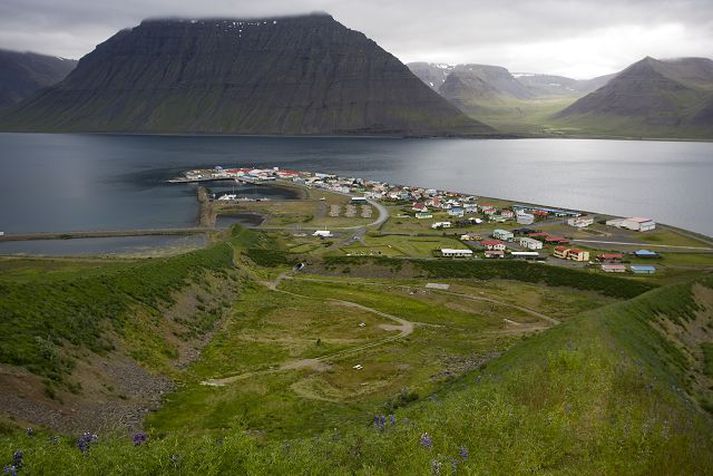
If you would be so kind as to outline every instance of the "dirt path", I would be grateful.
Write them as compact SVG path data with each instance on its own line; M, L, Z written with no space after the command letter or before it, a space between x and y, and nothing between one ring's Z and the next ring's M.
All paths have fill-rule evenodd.
M395 325L381 325L385 331L399 331L399 333L382 339L315 358L294 360L286 362L276 367L259 371L248 372L237 375L214 379L209 379L201 382L202 385L220 387L257 375L261 375L291 370L297 370L305 368L310 368L320 371L328 368L328 363L337 360L343 359L370 349L402 339L413 333L417 323L409 321L403 318L374 309L354 302L336 299L326 299L325 301L344 306L355 308L381 316L396 323ZM278 289L280 282L285 279L289 279L289 272L280 274L275 280L264 283L270 290L302 298L316 299L312 297Z
M556 325L561 323L561 321L557 319L528 308L486 297L479 297L466 294L449 291L433 290L432 291L439 294L452 295L460 297L467 300L488 302L516 309L549 322Z
M474 301L488 302L509 308L516 309L556 325L561 323L561 321L555 318L546 315L532 309L502 301L493 298L474 296L467 294L450 291L436 290L429 290L439 294L452 295ZM338 281L325 279L311 278L296 278L286 275L281 278L284 279L294 279L312 282L320 282L330 284L339 284L344 282ZM383 286L385 283L362 281L358 284L362 284L378 286ZM409 289L412 287L406 286L401 286Z

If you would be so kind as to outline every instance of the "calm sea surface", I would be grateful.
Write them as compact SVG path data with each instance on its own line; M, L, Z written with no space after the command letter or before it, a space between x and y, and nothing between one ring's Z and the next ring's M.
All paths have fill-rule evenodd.
M164 184L165 180L188 168L215 165L234 166L282 166L461 191L470 193L621 215L645 215L662 222L713 235L713 143L535 139L511 140L415 140L339 138L266 138L226 137L128 136L64 134L0 134L0 231L19 232L151 228L194 225L198 214L193 186ZM259 188L237 190L243 194L265 195Z

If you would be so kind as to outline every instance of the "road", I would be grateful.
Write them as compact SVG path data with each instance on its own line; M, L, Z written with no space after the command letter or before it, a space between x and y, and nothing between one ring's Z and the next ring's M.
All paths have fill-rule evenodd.
M637 242L604 241L600 240L571 239L571 241L575 243L585 243L591 245L601 244L602 245L612 245L633 246L643 248L660 248L677 250L688 251L709 252L713 252L713 248L706 247L671 245L659 244L653 244Z
M205 233L216 230L203 227L187 227L183 228L136 229L122 230L75 231L61 232L47 232L12 234L7 234L0 236L0 242L5 241L49 240L64 239L95 238L140 236L159 235L184 235Z
M313 368L317 369L324 368L328 362L342 359L382 345L402 339L413 333L415 327L418 323L409 321L403 318L374 309L354 302L336 299L326 299L325 301L370 312L395 322L395 325L380 325L382 329L389 331L399 331L399 333L376 341L339 351L312 359L301 359L289 361L271 369L249 372L221 378L209 379L201 382L201 385L219 387L257 375L267 374L290 370L306 368ZM278 289L279 283L284 279L289 279L289 273L282 273L275 280L264 284L271 290L300 298L315 299L312 297Z

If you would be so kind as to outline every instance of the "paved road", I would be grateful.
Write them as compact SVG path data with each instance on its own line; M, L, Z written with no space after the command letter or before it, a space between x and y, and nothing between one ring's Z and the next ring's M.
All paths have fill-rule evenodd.
M634 246L642 248L658 248L675 249L691 251L713 252L713 248L706 247L671 245L661 244L652 244L640 242L631 242L609 241L595 240L573 239L569 241L580 243L592 244L613 245Z

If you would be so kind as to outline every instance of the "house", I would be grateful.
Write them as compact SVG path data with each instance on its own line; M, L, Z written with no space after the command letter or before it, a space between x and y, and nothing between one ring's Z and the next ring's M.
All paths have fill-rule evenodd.
M519 224L525 225L529 225L533 224L535 220L535 216L531 214L523 212L520 212L516 214L516 222Z
M481 205L480 207L481 213L485 214L486 215L493 215L497 213L497 209L495 207L488 205Z
M626 272L626 266L622 264L602 264L601 267L602 271L609 273L622 273Z
M428 210L427 206L423 203L415 202L412 206L411 210L417 212L428 212Z
M645 232L654 230L656 227L655 221L649 218L639 217L630 217L628 218L620 218L607 220L606 223L609 226L628 229L634 231Z
M506 244L499 240L485 240L480 242L480 245L484 247L488 250L503 251L506 249Z
M432 230L433 229L440 229L451 228L452 224L449 220L444 222L437 222L431 225Z
M530 251L524 252L526 251L514 251L509 254L514 258L529 260L533 260L538 259L540 255L538 252Z
M509 231L501 229L495 229L492 234L493 238L500 240L509 242L513 241L514 237L513 233Z
M494 258L504 258L505 254L506 253L502 250L486 250L484 253L484 257L489 259Z
M463 241L479 241L481 240L481 236L479 234L471 233L467 233L460 236L460 240Z
M589 261L590 256L588 251L573 248L568 250L567 255L567 259L574 261L580 262L584 262Z
M651 265L630 265L630 269L633 273L638 274L654 274L656 271L656 267Z
M333 234L328 230L318 230L314 232L312 236L318 237L321 238L328 238L333 236Z
M456 258L461 257L472 257L473 251L469 249L459 249L443 248L440 250L442 257L452 257Z
M503 209L500 213L501 216L507 219L511 219L515 217L515 212L511 211L513 210Z
M484 221L480 218L470 217L468 220L469 224L482 224L483 222Z
M570 241L563 237L548 235L547 234L544 238L545 243L552 244L560 245L570 243L568 242Z
M603 253L605 254L600 254L597 256L597 260L604 263L618 263L622 261L623 259L623 254L617 253Z
M477 205L478 204L472 203L466 203L468 204L464 204L464 207L465 213L471 214L473 213L477 213L478 210Z
M553 255L556 258L563 259L567 259L568 251L569 253L569 248L568 248L564 246L558 246L554 248Z
M506 222L508 219L505 217L501 215L491 215L490 214L489 219L491 222L502 223Z
M530 250L538 250L543 248L543 244L542 242L529 237L518 237L517 242L521 246Z
M428 219L433 218L433 216L430 212L426 211L422 211L424 212L416 212L415 214L415 218L420 219Z
M454 206L448 210L448 215L450 216L459 217L463 217L465 213L465 210L461 207Z
M640 250L636 251L633 254L638 258L658 258L659 254L653 251L642 249Z
M594 218L590 216L578 216L567 219L567 224L577 228L584 228L593 224L594 222Z

